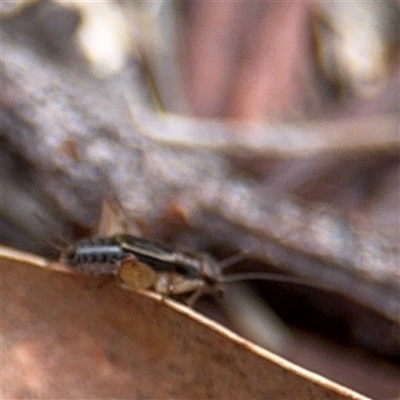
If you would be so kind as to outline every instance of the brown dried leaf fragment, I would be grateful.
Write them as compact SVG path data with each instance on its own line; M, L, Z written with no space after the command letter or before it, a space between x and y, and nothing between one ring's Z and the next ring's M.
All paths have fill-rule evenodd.
M366 399L365 397L295 365L255 345L182 305L149 292L129 293L111 285L96 290L87 288L88 280L75 275L67 276L44 270L54 265L41 258L1 248L2 302L2 382L3 398L177 398L229 398Z

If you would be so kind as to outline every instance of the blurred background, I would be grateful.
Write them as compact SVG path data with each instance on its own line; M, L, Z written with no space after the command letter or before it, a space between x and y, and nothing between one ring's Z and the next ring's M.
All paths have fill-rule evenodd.
M146 237L212 252L218 259L248 249L254 254L236 268L295 274L323 283L333 283L336 294L272 283L228 290L224 310L205 300L198 305L203 312L299 364L372 397L394 399L400 395L399 380L400 340L399 320L400 286L399 229L400 219L399 132L400 77L399 72L399 1L335 2L322 0L313 2L127 2L120 1L87 2L2 2L1 175L1 243L47 255L50 250L41 240L58 231L70 241L89 234L98 216L102 200L111 194L117 198ZM40 215L49 225L38 222L36 215Z

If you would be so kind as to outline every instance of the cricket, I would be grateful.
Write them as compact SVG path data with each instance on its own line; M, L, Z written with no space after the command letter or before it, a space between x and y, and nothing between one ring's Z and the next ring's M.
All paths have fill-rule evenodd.
M264 280L284 282L312 286L316 286L314 283L301 278L274 273L262 272L242 272L230 274L225 274L226 269L246 257L247 253L239 253L219 262L207 253L192 251L183 251L146 239L137 237L127 234L118 234L113 236L83 239L69 246L66 251L61 253L60 261L81 273L96 277L115 278L131 288L142 289L152 289L163 296L170 297L186 296L185 303L192 307L199 297L204 294L217 294L223 292L223 285L232 282L248 280Z

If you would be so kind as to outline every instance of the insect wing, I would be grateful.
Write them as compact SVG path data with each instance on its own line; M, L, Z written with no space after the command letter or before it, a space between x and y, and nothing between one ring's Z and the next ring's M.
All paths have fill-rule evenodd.
M173 272L176 268L176 258L174 250L166 246L148 240L127 235L117 235L117 240L126 253L134 255L138 260L153 267L155 270L160 271Z

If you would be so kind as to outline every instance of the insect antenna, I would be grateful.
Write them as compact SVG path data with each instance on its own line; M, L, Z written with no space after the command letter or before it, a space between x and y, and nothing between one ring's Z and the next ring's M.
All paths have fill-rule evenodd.
M221 283L230 283L246 281L260 281L286 283L329 291L333 291L332 287L323 283L319 283L309 279L302 277L286 275L281 273L266 272L260 271L247 271L245 272L236 272L228 274L221 274L218 280ZM245 259L253 254L253 252L248 250L243 250L218 262L221 270L222 271Z
M304 286L314 288L332 291L331 287L325 284L309 280L305 278L293 276L286 275L278 273L262 272L241 272L219 277L219 282L224 283L229 283L245 281L270 281L286 283Z
M234 254L220 261L218 261L218 263L221 269L222 270L232 266L242 261L248 257L251 253L248 251L243 250L243 251Z

